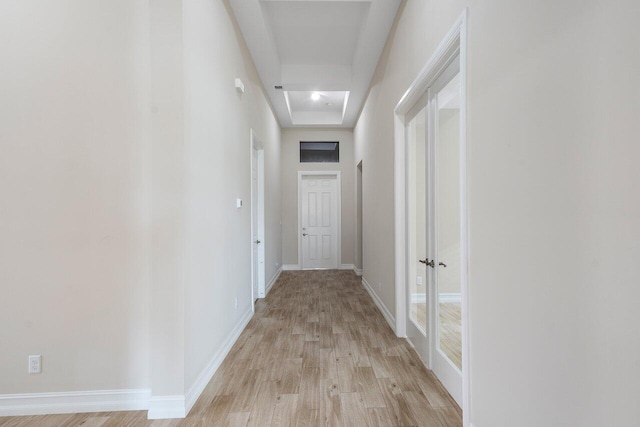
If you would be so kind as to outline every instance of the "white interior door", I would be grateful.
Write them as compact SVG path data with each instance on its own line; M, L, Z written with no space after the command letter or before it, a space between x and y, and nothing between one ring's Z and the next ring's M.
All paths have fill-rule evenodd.
M407 297L406 328L407 336L425 362L429 366L458 403L462 405L462 288L463 266L461 252L462 242L463 198L461 174L464 166L460 146L460 107L461 99L459 75L459 60L455 59L429 88L424 95L405 116L405 127L407 158L407 221L409 233L407 252L409 261L407 265L406 292Z
M422 98L410 112L407 116L406 133L406 144L408 155L407 171L408 175L408 224L410 236L407 251L409 257L406 295L407 299L406 324L407 337L425 363L430 364L430 360L428 336L428 302L431 297L428 292L428 276L430 272L425 258L428 252L427 229L428 220L427 201L427 174L428 170L427 151L427 120L426 97Z
M429 122L428 139L430 166L428 193L428 202L430 206L429 237L429 252L432 261L429 279L430 294L434 296L430 301L430 310L431 358L433 371L456 401L462 406L462 288L463 266L461 252L463 246L462 220L467 217L463 209L462 172L465 162L461 155L460 132L461 128L460 113L461 94L460 90L459 57L448 67L429 90Z
M264 247L264 184L263 169L264 171L263 151L252 145L251 156L251 207L252 253L252 294L253 300L265 297L265 267L264 258L265 254Z
M466 11L440 44L429 61L395 108L395 163L396 289L397 333L401 336L406 334L426 364L436 375L463 410L464 425L468 426L470 404L468 324L469 252L467 197L466 88ZM426 327L424 318L426 308Z
M302 175L300 185L300 207L301 218L300 229L302 269L338 269L338 251L339 231L338 218L339 214L338 191L338 180L336 175Z

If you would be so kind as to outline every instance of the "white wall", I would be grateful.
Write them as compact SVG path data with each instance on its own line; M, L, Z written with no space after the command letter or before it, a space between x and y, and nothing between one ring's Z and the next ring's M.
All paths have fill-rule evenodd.
M45 1L0 3L0 176L0 284L0 394L102 390L151 389L153 397L185 395L251 309L250 166L250 128L259 136L265 148L266 234L266 279L271 280L281 263L280 130L227 1L210 0L98 1L66 1L51 4ZM28 354L43 355L43 374L29 376L26 367ZM243 79L247 93L239 94L233 86L235 77ZM244 209L234 207L237 197L246 200Z
M298 265L298 171L320 171L325 170L341 172L341 206L342 210L341 223L342 236L341 251L341 264L355 264L355 166L353 160L353 131L348 129L290 128L282 130L282 245L283 265ZM339 164L333 163L299 163L299 141L340 141Z
M0 394L101 389L127 389L148 387L149 333L149 210L150 206L147 125L146 70L148 58L146 38L148 16L145 2L124 0L104 1L66 1L54 2L33 0L26 2L0 2L0 349ZM27 375L27 355L42 354L43 374Z
M261 83L240 33L225 2L206 0L189 0L184 2L185 90L186 156L186 188L185 345L186 389L190 387L243 316L251 311L251 204L250 129L254 130L265 147L265 205L266 283L272 278L281 262L280 221L280 129L262 89ZM245 83L245 93L241 94L233 87L236 76ZM236 208L236 198L242 198L246 204L240 209ZM234 304L238 298L238 309Z
M637 195L640 122L636 119L639 109L640 90L636 84L640 58L637 47L640 4L632 1L441 1L406 2L385 50L363 112L355 129L355 164L364 161L364 270L369 283L382 282L381 300L394 312L394 251L389 243L393 238L393 203L393 188L393 108L465 6L469 5L469 111L468 124L469 156L471 368L472 399L471 420L475 427L528 426L631 426L637 424L640 368L636 358L640 348L640 313L635 307L640 299L640 200Z
M149 3L150 41L150 60L151 160L152 204L151 227L152 233L151 264L151 314L149 327L152 339L150 357L151 374L150 385L155 396L180 395L185 388L184 377L184 258L185 161L184 156L184 92L183 47L182 38L183 28L182 3L171 0L155 0Z

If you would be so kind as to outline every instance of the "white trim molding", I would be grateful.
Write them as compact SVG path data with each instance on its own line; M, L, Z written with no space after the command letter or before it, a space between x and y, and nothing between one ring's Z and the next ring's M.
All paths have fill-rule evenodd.
M339 269L342 270L352 270L357 276L361 276L363 275L363 271L362 269L358 269L354 264L341 264Z
M296 271L301 270L301 268L299 264L285 264L287 265L282 265L282 271Z
M283 270L283 266L281 266L276 272L272 278L269 282L266 287L265 294L265 299L268 294L277 281L281 274Z
M408 264L407 179L406 119L415 105L422 99L430 88L458 54L460 59L460 79L462 99L460 109L461 132L460 137L460 157L465 166L461 168L461 211L467 213L467 179L466 170L467 148L467 19L467 7L462 13L448 32L394 109L394 183L395 222L394 226L395 240L395 279L397 328L396 333L399 337L406 336L406 324L408 300L406 292L406 285L409 281L408 272ZM465 427L470 427L471 389L470 339L469 314L469 241L468 217L466 213L461 219L461 248L462 342L462 397L463 423Z
M149 407L147 417L149 419L168 419L185 418L187 414L185 403L185 396L176 395L174 396L160 396L152 397L149 401Z
M250 307L232 331L225 340L222 346L214 355L184 396L177 395L173 396L156 396L150 398L148 408L148 419L162 419L185 418L196 402L207 385L210 381L247 325L253 317L253 311Z
M461 303L462 301L462 294L460 293L440 293L438 296L438 301L441 303Z
M376 293L371 286L363 276L362 279L362 283L364 287L372 298L374 302L391 328L395 333L396 327L396 320L389 310Z
M109 390L66 392L14 394L0 395L0 417L7 416L17 416L97 412L104 412L138 410L147 410L152 390L146 389L133 389L131 390Z
M210 361L186 394L185 403L185 413L188 414L206 386L210 381L247 325L253 317L253 310L248 310L244 315L239 322L226 339L221 347L214 355Z
M411 295L411 303L413 304L426 303L427 301L427 294L425 293L415 293Z

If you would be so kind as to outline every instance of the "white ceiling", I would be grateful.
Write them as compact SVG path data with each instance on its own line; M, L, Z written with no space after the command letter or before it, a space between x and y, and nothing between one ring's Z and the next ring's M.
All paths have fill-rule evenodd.
M266 90L276 111L280 124L284 127L307 126L324 126L353 127L365 98L371 79L395 16L400 0L230 0L233 9ZM317 102L310 98L314 91L321 95ZM274 88L283 85L282 91Z
M346 106L349 96L349 92L345 91L284 91L285 100L287 104L288 112L292 126L341 126L343 123Z

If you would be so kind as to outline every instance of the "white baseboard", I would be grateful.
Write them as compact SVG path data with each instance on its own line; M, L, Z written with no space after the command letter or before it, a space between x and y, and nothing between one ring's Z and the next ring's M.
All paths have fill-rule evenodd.
M181 396L158 396L150 398L147 419L162 419L185 418L187 414L185 403L185 396Z
M374 301L374 302L383 315L386 320L391 327L394 332L396 331L396 324L394 316L391 313L364 277L362 277L362 283L363 285Z
M453 303L455 302L460 303L462 300L461 293L440 293L438 298L439 302L444 303Z
M184 415L181 417L162 417L165 418L182 418L187 415L217 370L220 366L231 349L253 316L253 312L250 308L243 316L239 322L225 340L222 346L214 355L207 365L200 374L183 399L183 407ZM151 404L148 417L150 419L158 419L159 417L152 418Z
M301 268L299 264L291 265L293 264L290 264L286 265L282 265L282 270L285 271L290 271L301 270Z
M439 296L439 303L461 303L461 293L440 293ZM411 303L426 303L427 297L425 293L418 294L411 294Z
M254 313L249 309L226 339L222 346L207 365L185 396L151 396L151 390L147 389L125 390L111 390L68 392L13 394L0 395L0 416L17 416L119 411L140 410L148 410L148 419L184 418L188 413L225 358L252 317Z
M358 269L354 264L341 264L339 268L341 270L353 270L354 272L357 276L361 276L363 275L363 271L362 269Z
M414 293L416 294L411 294L411 302L415 304L424 303L428 302L427 301L427 297L426 293Z
M267 285L265 291L265 297L267 296L273 286L276 282L280 275L283 270L283 269L281 266L276 272L272 278Z
M99 412L125 411L132 410L144 410L148 409L151 390L147 389L135 389L133 390L110 390L67 392L41 393L12 394L0 395L0 416L15 416Z

